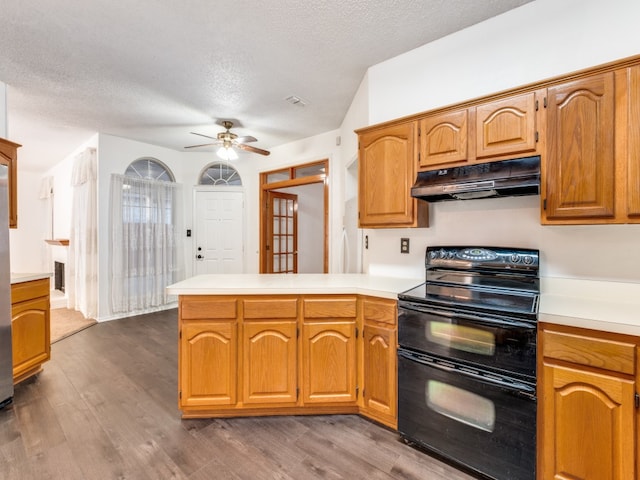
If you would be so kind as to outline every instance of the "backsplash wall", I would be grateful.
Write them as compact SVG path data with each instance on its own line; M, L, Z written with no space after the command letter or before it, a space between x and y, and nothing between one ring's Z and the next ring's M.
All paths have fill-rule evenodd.
M553 226L540 224L540 196L528 196L467 201L453 201L430 204L430 227L418 229L364 229L364 235L369 237L369 249L363 249L363 270L372 274L424 278L424 256L427 245L460 245L507 246L540 249L541 277L548 277L640 283L640 225L609 225ZM400 238L410 238L410 254L400 254Z

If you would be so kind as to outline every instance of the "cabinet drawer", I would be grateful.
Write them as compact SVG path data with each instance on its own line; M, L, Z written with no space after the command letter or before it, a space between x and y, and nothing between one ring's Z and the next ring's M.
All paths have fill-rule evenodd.
M374 300L366 299L363 303L363 310L364 320L367 322L379 322L391 325L397 325L397 312L396 308L397 302L394 300Z
M235 319L237 316L237 303L235 298L222 298L218 296L185 296L180 298L180 314L182 319Z
M607 338L598 338L581 334L544 330L542 336L544 357L561 360L577 364L628 374L635 374L635 344L629 343Z
M352 318L356 316L356 297L350 297L342 298L304 299L304 318Z
M11 303L13 304L27 300L46 296L50 295L49 278L48 278L12 284L11 289Z
M272 299L246 299L243 301L244 313L243 317L246 318L256 319L261 318L268 319L279 318L277 319L288 318L297 318L297 298L286 298L284 299L274 298Z

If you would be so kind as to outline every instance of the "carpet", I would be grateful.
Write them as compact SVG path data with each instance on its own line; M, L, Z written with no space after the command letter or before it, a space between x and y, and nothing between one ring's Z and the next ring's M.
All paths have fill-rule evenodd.
M78 311L62 308L50 309L50 340L52 344L89 327L97 323L96 319L87 319Z

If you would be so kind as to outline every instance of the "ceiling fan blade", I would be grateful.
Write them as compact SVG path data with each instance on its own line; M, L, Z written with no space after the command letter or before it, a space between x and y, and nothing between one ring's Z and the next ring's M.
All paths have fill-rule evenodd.
M215 140L218 138L194 132L189 132L192 134L200 136L214 140Z
M252 136L241 136L243 137L238 137L235 139L237 143L244 143L255 142L258 140L254 137Z
M218 142L215 142L211 143L196 145L186 146L183 148L192 148L210 146L217 145L220 143Z
M235 146L243 150L263 155L270 155L270 152L256 147L251 146L238 143Z

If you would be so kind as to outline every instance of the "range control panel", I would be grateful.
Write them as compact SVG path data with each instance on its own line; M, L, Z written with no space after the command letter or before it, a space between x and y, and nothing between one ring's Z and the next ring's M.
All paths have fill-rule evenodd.
M465 270L472 269L477 269L537 271L539 264L539 250L528 249L497 247L447 246L431 246L427 248L425 263L426 268L449 268Z

